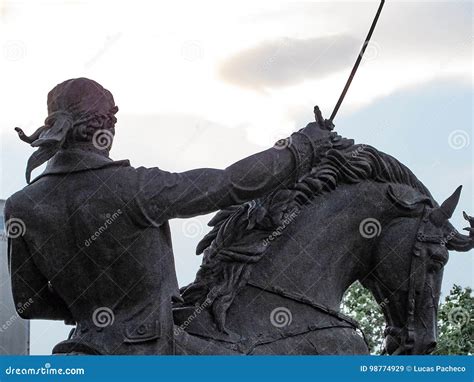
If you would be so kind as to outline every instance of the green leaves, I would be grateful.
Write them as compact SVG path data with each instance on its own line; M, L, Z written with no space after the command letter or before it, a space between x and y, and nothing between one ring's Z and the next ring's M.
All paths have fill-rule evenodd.
M474 346L474 300L471 287L464 288L454 284L449 294L440 305L438 315L438 346L433 354L442 355L449 355L460 354L472 355ZM381 307L376 302L371 293L358 282L355 282L347 291L343 299L342 306L342 311L358 321L368 340L371 353L378 354L382 351L383 335L385 323Z
M377 303L370 292L366 289L358 282L356 282L347 290L343 299L342 308L343 312L358 321L361 329L365 334L368 341L370 350L372 354L377 354L381 352L383 340L383 332L385 327L385 323L381 308Z
M439 330L438 337L438 345L434 354L444 355L465 354L472 355L474 346L474 299L471 288L463 288L455 284L443 303L441 304L438 315L438 326Z

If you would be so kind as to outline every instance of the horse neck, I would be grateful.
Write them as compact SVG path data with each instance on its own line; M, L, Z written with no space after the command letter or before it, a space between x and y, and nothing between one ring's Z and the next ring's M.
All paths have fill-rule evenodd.
M338 309L345 291L355 281L369 268L371 254L377 238L364 237L361 233L361 225L364 221L375 224L380 223L386 218L386 212L390 207L388 202L382 196L386 185L373 182L363 182L355 185L342 185L332 192L317 197L312 204L303 206L298 218L286 228L280 238L271 246L270 251L257 265L252 273L252 279L256 280L289 292L294 292L333 309ZM377 204L373 199L378 194Z

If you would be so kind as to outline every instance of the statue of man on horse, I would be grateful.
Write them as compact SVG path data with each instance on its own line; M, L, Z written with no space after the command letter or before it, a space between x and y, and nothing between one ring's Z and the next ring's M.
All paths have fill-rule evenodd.
M339 136L316 108L316 121L265 151L244 159L223 170L204 168L174 174L158 168L132 167L127 160L115 161L108 156L115 134L117 106L111 93L95 81L80 77L60 83L48 95L48 115L43 126L29 137L17 128L20 138L37 149L29 159L26 172L28 185L6 201L5 212L13 296L22 318L60 320L75 326L69 338L54 347L54 354L356 354L369 352L355 321L338 311L343 293L357 279L382 302L387 323L386 348L390 354L418 354L432 351L436 341L436 312L444 265L448 259L448 250L466 251L473 248L473 219L466 215L471 225L469 236L462 235L448 223L460 196L460 188L439 207L426 188L406 167L385 153ZM200 243L196 252L205 254L194 283L180 290L176 279L169 221L219 211L210 223L213 228ZM31 181L31 172L47 161L45 171ZM18 221L25 228L19 233L14 230Z
M30 298L34 301L20 315L25 318L63 320L76 325L71 338L55 347L54 353L80 352L106 354L173 354L182 340L188 345L193 341L198 343L195 348L208 353L216 353L215 347L196 338L191 341L184 331L175 340L171 300L180 298L175 272L168 219L204 214L252 200L276 189L289 186L311 169L318 155L318 146L331 133L313 123L291 136L286 144L274 147L244 159L223 170L211 169L197 169L181 173L171 173L157 168L132 167L128 161L114 161L108 157L115 133L117 107L111 93L96 82L85 78L77 78L58 84L48 95L48 115L43 126L30 136L17 129L21 139L38 148L29 159L26 172L28 185L6 201L5 221L21 220L27 229L22 235L8 239L8 249L14 297L18 305ZM31 180L31 171L48 160L44 173ZM105 317L114 322L106 325L100 321Z

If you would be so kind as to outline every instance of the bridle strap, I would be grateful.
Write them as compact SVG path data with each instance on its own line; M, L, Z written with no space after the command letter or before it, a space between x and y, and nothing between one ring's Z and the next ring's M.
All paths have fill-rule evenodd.
M419 284L423 285L426 275L426 270L423 271L423 277L419 277L418 271L424 262L421 250L421 242L426 241L424 240L425 236L423 232L424 225L428 220L428 215L426 206L424 206L422 217L418 226L417 233L412 249L412 254L409 275L409 285L407 303L407 313L405 329L406 329L406 336L403 336L402 343L398 349L401 353L402 350L410 350L413 348L415 339L415 322L416 300L416 294Z
M409 280L409 285L407 307L407 311L406 328L407 334L403 345L407 349L411 349L414 344L414 329L415 323L414 321L416 304L417 276L418 263L419 263L421 256L419 249L417 247L416 243L413 250L412 258L410 267Z

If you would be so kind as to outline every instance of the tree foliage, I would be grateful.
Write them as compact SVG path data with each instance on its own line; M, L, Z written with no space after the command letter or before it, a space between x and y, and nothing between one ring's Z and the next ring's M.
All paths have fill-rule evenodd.
M438 344L434 354L442 355L453 354L473 354L474 334L474 300L471 287L463 288L454 284L449 294L440 304L438 315ZM344 297L342 308L343 312L357 320L368 341L371 353L374 354L380 354L383 343L383 335L385 324L381 306L376 302L371 293L358 282L355 282L347 291Z
M454 285L449 294L441 305L438 314L438 345L435 354L467 354L472 355L474 342L474 301L471 288L462 288L458 285Z

